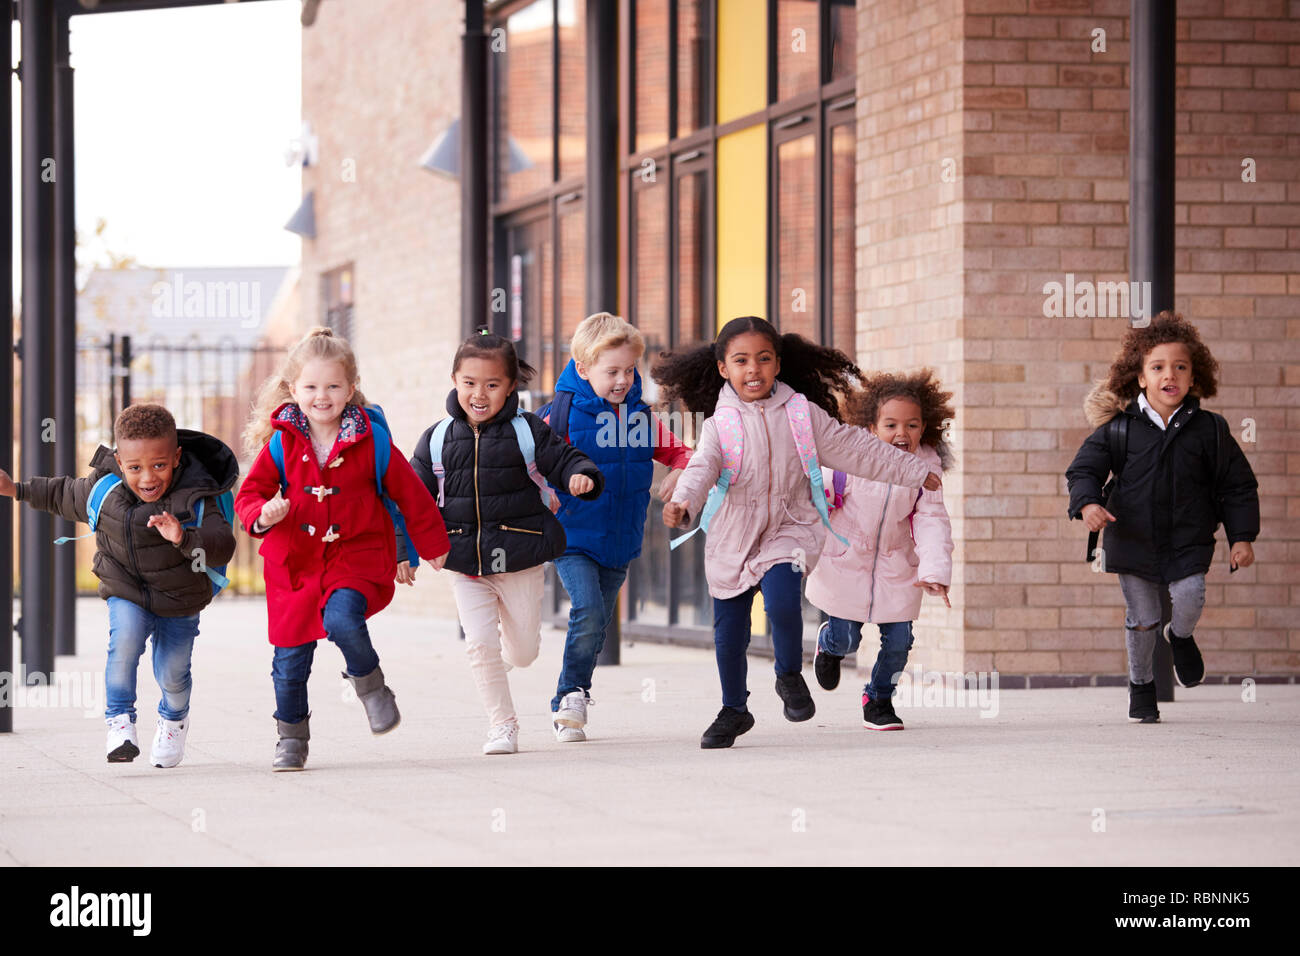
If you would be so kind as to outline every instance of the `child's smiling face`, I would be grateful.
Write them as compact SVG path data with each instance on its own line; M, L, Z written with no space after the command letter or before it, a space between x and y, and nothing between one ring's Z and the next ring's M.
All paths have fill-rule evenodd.
M503 408L509 395L514 391L515 382L508 377L504 363L499 359L491 357L465 357L452 376L459 403L471 424L481 424L495 417Z
M1144 356L1142 369L1138 378L1139 385L1144 391L1148 402L1166 421L1185 399L1193 382L1191 356L1188 347L1180 342L1159 344Z
M869 430L879 438L896 447L914 454L919 446L924 430L924 422L920 406L910 398L896 397L885 401L879 408L875 422L869 426Z
M116 459L128 488L144 503L160 500L169 488L174 472L180 461L181 450L175 439L168 437L123 439L118 442Z
M750 331L735 336L727 344L724 360L718 362L718 373L728 381L744 402L751 402L770 396L780 368L780 362L771 339L762 333Z
M600 352L590 367L575 360L575 368L580 377L588 381L595 395L615 405L621 404L635 381L636 366L642 352L629 343L615 348L608 348Z
M305 363L291 386L291 392L294 400L311 423L327 428L337 424L355 391L355 383L349 382L342 363L328 359L314 359Z

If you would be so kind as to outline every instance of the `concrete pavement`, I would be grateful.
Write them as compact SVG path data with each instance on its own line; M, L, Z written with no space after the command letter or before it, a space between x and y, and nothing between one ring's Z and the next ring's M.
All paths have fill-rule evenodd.
M194 660L193 724L183 765L163 771L146 763L158 693L146 660L139 676L140 759L112 766L103 759L102 682L107 615L103 602L84 598L78 605L80 654L57 665L84 682L80 692L26 701L15 713L15 734L0 736L0 863L7 865L628 864L1295 865L1300 859L1299 685L1260 685L1249 703L1236 685L1181 689L1158 726L1129 725L1124 688L1001 690L995 717L981 717L979 706L936 706L923 695L897 708L908 730L883 734L862 730L858 677L848 672L836 693L822 692L805 669L819 709L813 721L794 725L783 720L769 661L751 657L750 685L757 726L729 751L701 751L697 739L721 705L711 653L648 643L624 647L623 666L597 669L588 743L555 744L547 719L564 635L547 629L538 663L510 674L522 726L520 754L488 758L479 752L487 728L452 621L429 622L387 611L372 622L372 633L404 716L401 727L383 738L370 737L359 702L344 699L340 654L331 644L319 647L311 683L313 736L307 772L275 775L269 769L275 736L264 604L224 598L206 613Z

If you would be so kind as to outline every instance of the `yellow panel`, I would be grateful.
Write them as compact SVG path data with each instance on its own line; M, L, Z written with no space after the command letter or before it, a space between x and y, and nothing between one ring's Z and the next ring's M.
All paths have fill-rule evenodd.
M721 124L764 108L767 104L767 21L766 4L758 0L719 0L717 10L717 122Z
M717 323L719 328L736 316L753 315L766 318L767 283L767 193L766 126L759 124L718 139L717 149Z

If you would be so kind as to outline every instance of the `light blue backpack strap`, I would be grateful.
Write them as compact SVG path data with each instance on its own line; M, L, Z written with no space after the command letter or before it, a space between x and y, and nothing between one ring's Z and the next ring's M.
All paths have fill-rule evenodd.
M452 417L446 417L436 424L430 438L429 447L431 465L437 481L438 487L437 503L439 507L443 507L445 503L444 487L445 475L445 470L442 463L442 452L445 442L445 438L452 421Z
M710 491L701 512L699 526L688 533L670 541L670 551L675 549L702 529L707 534L712 519L720 507L727 491L738 475L743 461L743 422L738 411L733 408L718 409L713 418L714 426L717 433L723 462L718 481Z
M88 534L77 536L62 536L54 541L56 545L78 540L94 535L97 530L98 521L104 501L110 492L120 485L122 481L121 477L110 472L98 479L92 487L87 503L87 522L92 530Z
M535 457L535 442L529 426L521 411L517 411L511 422L530 478L538 487L542 502L549 509L554 511L557 500L554 494L537 468Z
M807 397L797 392L786 403L786 411L802 467L810 482L812 501L824 525L843 543L848 547L849 541L834 531L830 523L823 477L816 452L815 439L812 430Z
M272 458L278 469L282 495L287 496L288 486L285 465L283 443L281 434L277 429L272 435L268 445Z

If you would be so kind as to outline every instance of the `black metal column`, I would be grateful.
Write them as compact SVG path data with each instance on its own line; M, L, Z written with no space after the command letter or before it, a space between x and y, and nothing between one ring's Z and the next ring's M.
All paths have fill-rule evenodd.
M1152 3L1147 0L1131 0L1130 216L1130 280L1150 283L1151 296L1147 301L1151 316L1174 306L1175 127L1176 1ZM1166 641L1156 640L1155 675L1158 701L1174 700L1172 657ZM1171 619L1167 589L1162 598L1162 627Z
M0 371L0 406L5 410L0 416L0 469L14 476L12 412L13 387L12 206L6 197L7 220L0 228L0 296ZM13 659L13 515L16 504L0 500L0 682L7 682L12 689ZM12 120L11 97L12 30L13 8L9 0L1 0L7 12L6 25L0 38L0 64L5 76L4 89L0 93L0 133L4 137L0 148L0 180L8 198L12 188ZM2 693L0 697L0 733L13 732L13 693Z
M25 478L53 473L53 446L42 437L54 417L53 332L54 193L57 170L54 163L54 6L42 0L23 0L20 6L21 34L22 172L22 419L21 450L22 472ZM26 509L21 520L22 658L28 685L48 681L54 665L52 616L53 522L48 514Z
M488 144L488 48L484 25L484 6L482 0L465 0L465 31L462 41L462 89L460 174L461 193L462 338L467 337L479 326L489 322L488 303L489 269L488 249L490 160Z
M618 276L618 84L610 79L618 76L618 4L604 0L586 0L586 192L585 197L586 233L586 310L588 314L617 310ZM623 603L621 598L597 661L601 665L620 664L620 621Z
M69 60L69 17L58 14L55 24L55 73L54 82L55 122L54 153L57 171L54 200L54 284L53 297L54 413L53 474L70 476L78 473L75 397L76 387L76 333L74 108L73 72ZM76 654L75 582L76 566L75 546L55 547L52 585L54 645L55 655ZM75 535L75 524L60 517L53 517L55 537Z

